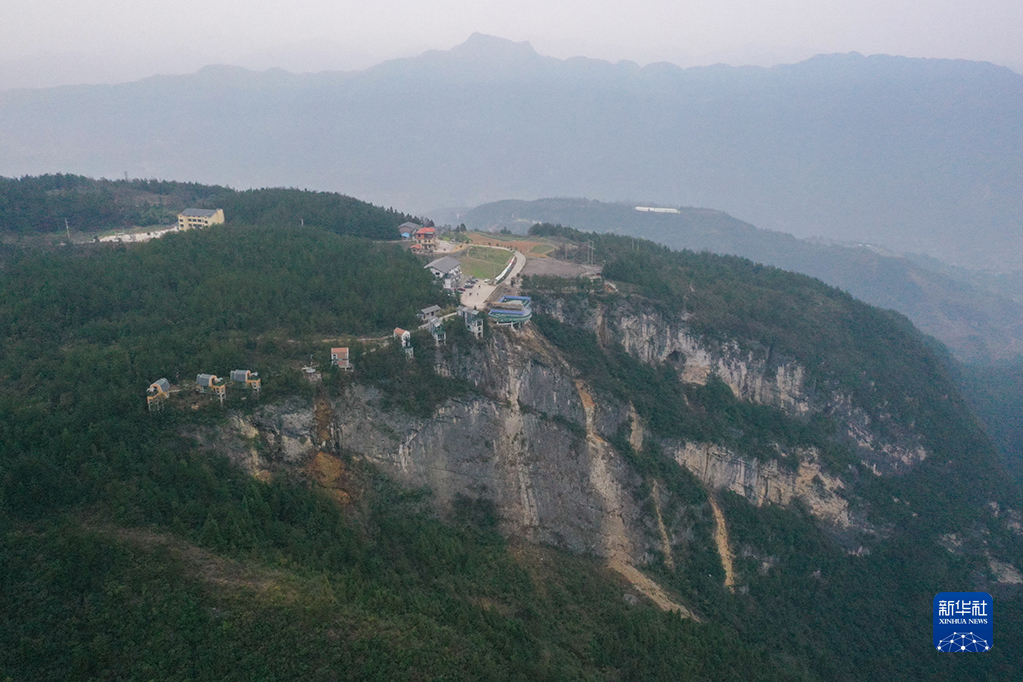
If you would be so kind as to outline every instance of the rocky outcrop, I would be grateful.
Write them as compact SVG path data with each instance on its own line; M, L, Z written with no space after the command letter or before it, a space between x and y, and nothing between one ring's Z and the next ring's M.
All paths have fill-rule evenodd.
M795 500L800 500L815 517L838 529L868 528L862 519L854 520L850 514L844 481L823 471L816 451L809 449L789 454L787 460L797 463L795 467L782 465L779 460L763 462L744 457L715 444L682 442L667 445L666 452L710 488L735 492L759 507L768 503L789 506Z
M668 363L675 366L682 382L704 384L712 374L723 380L740 400L778 407L798 418L822 413L844 425L850 443L856 450L861 462L877 475L902 473L927 457L916 433L900 427L884 415L872 418L847 395L818 385L802 365L763 346L734 342L716 342L700 338L688 328L685 314L671 320L637 300L594 303L554 299L536 308L564 322L592 329L602 344L620 344L631 354L647 364Z
M712 373L721 378L739 399L780 407L794 414L804 414L815 408L816 390L807 381L805 369L797 363L775 354L768 348L743 349L736 343L714 344L698 339L685 324L685 315L676 320L667 320L660 313L644 310L642 305L618 301L590 306L555 298L537 309L563 322L588 328L595 332L603 344L617 343L643 362L651 363L669 362L678 368L680 377L684 382L704 384Z
M317 452L314 441L314 416L312 405L302 400L290 399L279 404L264 405L251 414L231 413L224 428L203 427L185 434L194 438L200 448L224 454L233 462L257 478L268 480L276 470L295 470Z
M681 325L666 324L659 315L639 313L615 317L613 340L619 343L629 352L647 363L673 361L679 368L680 377L684 382L704 384L710 375L717 375L728 385L736 396L744 400L780 407L795 414L804 414L810 411L813 397L805 384L805 371L800 365L750 351L742 351L735 343L714 349L700 342Z

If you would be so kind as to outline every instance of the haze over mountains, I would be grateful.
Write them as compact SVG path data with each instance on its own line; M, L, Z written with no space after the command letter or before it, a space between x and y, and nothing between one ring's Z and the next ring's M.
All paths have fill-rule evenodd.
M969 281L969 273L949 268L939 273L930 262L926 268L906 258L865 247L843 246L797 239L787 234L759 229L720 211L682 208L677 214L638 212L633 206L578 199L544 199L533 201L508 200L481 205L459 217L470 229L493 230L505 228L520 232L536 223L558 223L593 232L609 232L651 240L674 248L741 256L761 263L809 275L843 289L869 304L898 311L909 317L918 328L944 342L958 359L968 362L1015 359L1023 353L1023 303Z
M927 254L954 264L992 271L1023 270L1023 75L986 63L847 54L817 57L798 64L770 68L721 66L683 69L666 64L611 63L581 58L562 60L539 56L529 45L476 34L456 49L387 62L361 72L306 74L210 67L190 76L153 78L116 86L78 86L0 93L0 176L59 171L96 175L176 178L245 186L285 185L337 190L417 214L440 205L469 206L500 199L575 196L716 208L763 228Z

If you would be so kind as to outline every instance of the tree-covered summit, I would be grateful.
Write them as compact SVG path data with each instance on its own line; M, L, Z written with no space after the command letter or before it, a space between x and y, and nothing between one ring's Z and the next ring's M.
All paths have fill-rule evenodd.
M227 187L195 183L142 179L122 180L94 179L69 173L15 178L0 177L0 236L56 233L69 228L72 232L92 234L111 229L175 224L178 212L187 208L223 208L228 222L252 224L295 224L321 228L337 234L389 240L398 238L397 227L412 217L394 210L382 208L339 193L282 188L269 188L238 191Z

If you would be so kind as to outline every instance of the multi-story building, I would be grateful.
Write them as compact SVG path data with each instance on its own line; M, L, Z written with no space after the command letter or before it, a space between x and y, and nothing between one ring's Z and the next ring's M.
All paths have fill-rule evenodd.
M198 393L210 395L217 397L223 403L226 393L226 384L224 379L211 374L198 374L196 380L196 389Z
M347 347L333 347L331 350L331 364L342 370L349 371L353 369L350 359L349 348Z
M413 238L415 242L415 246L419 246L422 253L433 253L436 248L436 229L433 227L422 227L413 232Z
M225 218L223 209L206 209L188 208L178 214L178 230L183 231L193 229L200 229L208 227L214 224L221 224L225 222Z

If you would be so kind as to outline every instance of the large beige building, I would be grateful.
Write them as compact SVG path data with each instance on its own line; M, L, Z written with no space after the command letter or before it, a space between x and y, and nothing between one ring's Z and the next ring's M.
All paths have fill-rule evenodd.
M225 217L222 209L206 209L188 208L178 214L178 230L181 231L197 228L205 228L215 224L221 224L225 222Z

